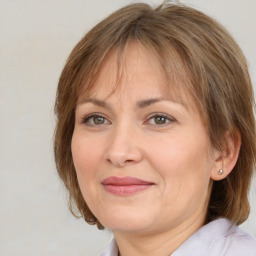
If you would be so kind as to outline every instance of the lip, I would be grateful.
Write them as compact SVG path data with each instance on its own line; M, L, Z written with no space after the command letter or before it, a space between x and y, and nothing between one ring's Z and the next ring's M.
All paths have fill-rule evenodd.
M120 177L112 176L107 178L102 181L102 184L106 190L107 191L111 193L116 195L123 196L130 195L148 189L154 185L156 185L154 183L136 178L132 177Z

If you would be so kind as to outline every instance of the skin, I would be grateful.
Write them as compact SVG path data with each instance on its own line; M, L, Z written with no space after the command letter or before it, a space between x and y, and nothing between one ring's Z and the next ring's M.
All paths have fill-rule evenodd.
M223 167L223 158L221 153L212 148L208 134L198 112L192 102L185 106L166 94L165 86L167 82L164 73L154 55L135 43L129 45L126 51L122 75L118 89L112 94L113 89L116 84L116 74L117 70L115 52L108 57L103 66L90 98L81 96L77 105L75 125L72 141L72 153L79 183L83 196L92 212L104 226L112 230L122 256L131 255L169 255L179 247L183 242L203 225L205 221L211 186L210 178L219 179L217 172ZM133 177L154 183L148 189L129 195L122 196L109 193L101 183L106 178L111 176L124 177ZM95 112L97 116L90 117ZM154 101L147 100L158 99Z

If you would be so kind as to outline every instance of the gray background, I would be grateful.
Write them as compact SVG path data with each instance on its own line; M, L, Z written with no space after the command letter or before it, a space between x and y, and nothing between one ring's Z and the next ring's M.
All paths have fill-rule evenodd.
M133 2L126 0L72 0L0 0L0 256L90 256L96 255L111 241L111 231L97 231L96 227L90 226L72 216L67 209L65 190L58 179L53 161L52 144L54 125L53 105L58 78L67 57L71 50L85 32L108 14L125 4ZM220 21L231 33L239 43L248 59L251 74L254 85L256 84L256 17L255 13L256 5L256 0L196 0L182 1L198 8ZM255 181L251 192L252 214L243 227L249 233L256 235L256 192ZM156 5L162 1L145 1Z

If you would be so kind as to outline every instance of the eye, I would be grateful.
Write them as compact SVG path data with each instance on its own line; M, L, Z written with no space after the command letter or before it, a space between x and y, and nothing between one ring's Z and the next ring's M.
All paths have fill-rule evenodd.
M163 126L170 123L175 121L175 119L171 117L164 114L159 113L155 113L154 115L153 113L147 121L150 125L156 125Z
M89 126L99 126L101 125L110 124L110 122L106 117L101 114L97 113L94 113L87 116L83 119L82 123Z

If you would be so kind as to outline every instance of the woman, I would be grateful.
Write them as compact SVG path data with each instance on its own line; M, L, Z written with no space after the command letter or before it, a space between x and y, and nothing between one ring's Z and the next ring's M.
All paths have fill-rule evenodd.
M132 4L117 11L94 27L77 45L72 52L62 72L57 91L56 108L57 124L55 138L55 156L58 172L69 192L70 198L70 208L73 213L74 203L78 211L89 224L96 224L100 230L106 228L112 230L115 238L102 255L176 255L256 255L256 239L240 230L237 226L247 219L249 212L248 193L255 163L255 122L253 112L253 91L245 59L240 49L224 28L203 13L185 6L166 3L155 9L146 4Z

